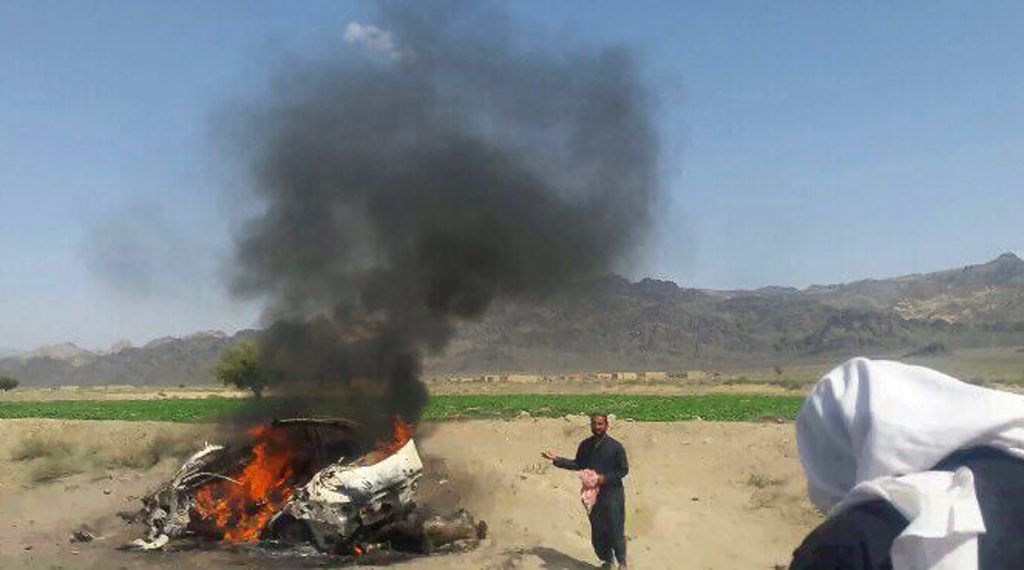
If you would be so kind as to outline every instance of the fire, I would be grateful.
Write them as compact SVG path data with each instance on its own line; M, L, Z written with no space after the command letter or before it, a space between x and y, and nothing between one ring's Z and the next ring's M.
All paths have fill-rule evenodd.
M377 450L368 457L367 465L371 465L380 462L400 450L413 436L415 429L414 424L407 424L401 417L396 415L393 418L392 424L393 428L393 434L390 440L377 442Z
M266 524L291 498L293 491L291 484L294 474L294 458L287 434L282 430L266 426L254 428L248 432L256 441L253 450L253 459L233 481L213 481L196 493L196 509L199 514L223 533L224 540L232 542L257 542Z
M263 425L247 432L255 439L252 459L233 480L217 480L207 484L196 493L196 511L200 517L221 533L226 542L258 542L264 529L274 515L281 510L293 495L296 472L296 458L286 431ZM373 465L399 451L412 437L415 428L396 415L393 420L393 436L389 441L378 441L376 451L366 456L364 465Z

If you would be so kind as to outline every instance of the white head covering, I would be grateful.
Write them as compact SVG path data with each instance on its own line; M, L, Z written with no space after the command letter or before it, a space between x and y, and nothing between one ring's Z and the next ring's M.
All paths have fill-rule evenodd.
M855 358L837 367L822 378L811 391L797 419L797 438L801 461L807 477L809 499L822 510L836 510L873 497L887 500L910 520L910 525L896 540L892 551L894 569L946 569L969 570L977 567L977 535L985 531L974 490L973 477L969 469L962 468L955 473L928 471L955 450L982 445L997 447L1024 459L1024 397L970 385L931 369L899 363Z
M955 450L978 445L991 445L1015 453L1024 450L1024 397L971 385L931 369L894 362L856 358L846 362L825 375L811 391L797 419L797 439L802 463L808 479L810 500L821 509L828 510L839 502L856 484L882 476L897 476L928 470Z

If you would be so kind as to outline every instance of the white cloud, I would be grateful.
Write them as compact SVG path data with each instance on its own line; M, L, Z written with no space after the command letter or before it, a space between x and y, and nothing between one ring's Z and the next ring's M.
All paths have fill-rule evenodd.
M396 59L402 58L403 54L394 41L392 33L374 26L361 24L357 22L350 22L346 28L344 38L347 44L360 45L372 50L389 56Z

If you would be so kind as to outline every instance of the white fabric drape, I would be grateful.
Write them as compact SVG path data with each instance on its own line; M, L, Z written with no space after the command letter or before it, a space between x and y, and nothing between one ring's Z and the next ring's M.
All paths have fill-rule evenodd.
M855 358L830 371L816 384L804 404L797 421L797 437L801 460L808 480L808 497L822 510L836 512L858 502L876 497L887 500L911 522L895 541L892 551L894 570L977 570L977 535L986 531L974 490L973 474L965 467L953 473L928 470L955 450L982 445L997 447L1024 459L1024 397L970 385L931 369L894 362Z

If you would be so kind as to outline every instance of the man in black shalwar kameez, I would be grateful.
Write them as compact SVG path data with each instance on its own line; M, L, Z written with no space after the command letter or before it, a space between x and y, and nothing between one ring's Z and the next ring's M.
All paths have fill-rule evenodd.
M605 567L610 568L614 560L618 562L619 568L626 569L626 548L624 532L625 512L624 490L622 480L628 474L628 463L624 447L607 433L608 425L607 414L591 416L591 430L593 435L580 443L574 459L560 457L548 450L541 454L557 467L572 470L592 470L598 473L599 492L596 503L589 515L592 532L591 538L594 551Z

